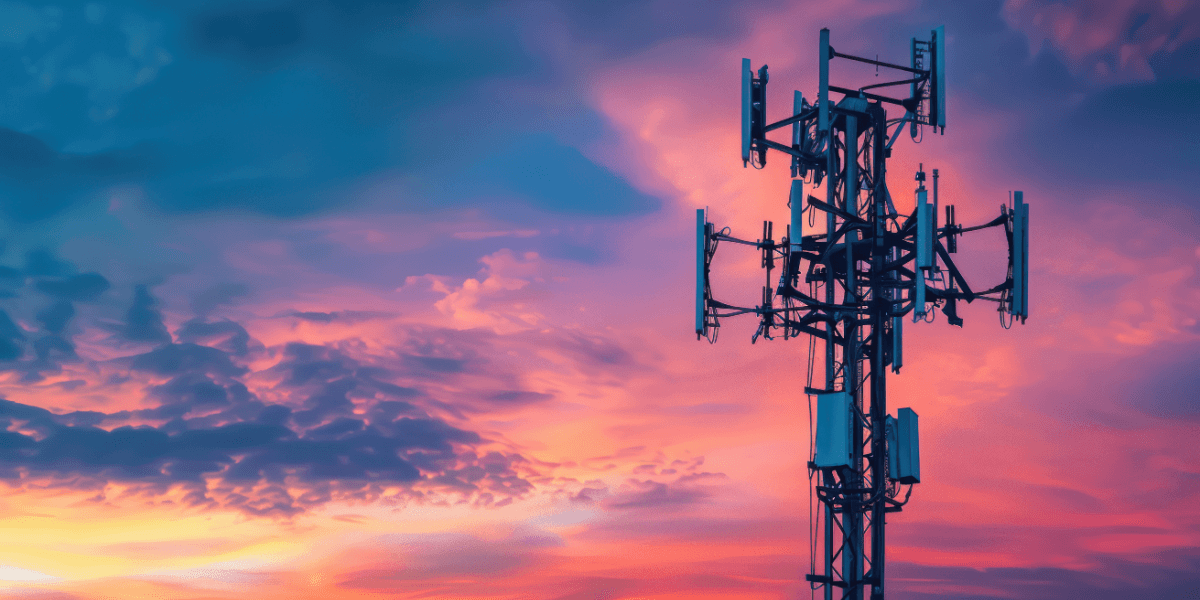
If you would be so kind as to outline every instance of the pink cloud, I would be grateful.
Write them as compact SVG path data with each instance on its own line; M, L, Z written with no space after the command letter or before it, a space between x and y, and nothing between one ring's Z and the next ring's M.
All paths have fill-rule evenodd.
M1044 43L1048 43L1066 56L1076 73L1103 85L1155 80L1155 75L1149 60L1158 52L1173 53L1183 45L1200 37L1199 15L1194 4L1172 0L1157 2L1141 2L1130 0L1072 5L1034 0L1007 0L1001 13L1010 26L1024 32L1028 38L1031 54L1036 54Z

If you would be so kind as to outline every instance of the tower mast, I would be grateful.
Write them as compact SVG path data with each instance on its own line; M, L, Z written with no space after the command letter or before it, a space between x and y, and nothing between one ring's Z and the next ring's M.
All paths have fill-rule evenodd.
M954 223L954 206L946 206L946 224L937 227L937 169L934 173L934 203L928 203L923 168L917 172L916 207L910 215L898 215L887 185L886 160L906 124L914 138L922 127L945 133L944 28L938 27L927 41L912 40L911 68L841 53L831 47L827 28L820 31L820 80L816 103L810 106L797 91L792 116L768 125L765 111L768 73L765 65L755 74L746 58L742 68L743 163L764 167L769 149L792 157L791 225L778 245L772 238L773 224L765 221L761 240L742 240L712 226L703 210L697 212L697 336L715 341L721 318L754 313L761 321L752 339L809 335L824 341L824 385L813 388L811 354L806 394L818 400L815 451L807 465L820 506L818 523L824 539L823 568L805 578L827 598L863 600L869 586L871 600L883 600L885 589L886 514L901 511L920 477L917 414L903 407L895 418L887 415L886 368L898 373L902 365L903 319L928 320L939 307L951 325L962 325L956 302L995 301L1003 326L1028 317L1028 206L1018 191L1013 206L1001 205L999 218L968 229ZM759 306L741 308L712 298L711 260L721 241L760 249L768 281ZM952 259L959 234L991 227L1003 227L1010 245L1006 281L978 293L970 287ZM829 84L829 66L832 59L845 59L905 73L905 79L850 89ZM807 210L825 212L825 232L804 235L802 230ZM791 124L793 131L791 146L771 141L766 134ZM907 86L911 96L896 99L868 89ZM825 201L804 193L807 179L815 186L825 182ZM771 289L771 272L778 257L784 269L776 288ZM903 108L903 117L889 121L885 105ZM835 104L830 93L843 95Z

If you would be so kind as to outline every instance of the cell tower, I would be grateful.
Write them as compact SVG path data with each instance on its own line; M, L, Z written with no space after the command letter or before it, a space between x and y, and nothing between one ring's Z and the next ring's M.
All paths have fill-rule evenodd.
M945 205L945 221L939 224L938 171L934 168L930 203L923 168L916 173L915 210L905 217L897 213L886 182L886 162L906 123L914 140L927 127L944 134L946 110L944 27L938 27L928 41L912 40L909 67L836 52L830 45L828 28L820 31L819 90L814 104L795 91L792 116L769 125L766 116L767 65L754 73L749 58L742 63L742 161L764 167L769 149L791 156L790 225L778 244L773 239L773 223L764 222L762 237L755 241L739 239L709 223L704 210L697 210L696 334L715 343L721 318L751 313L761 320L751 340L810 336L806 393L817 398L816 448L807 465L818 501L817 529L824 539L823 570L814 569L805 578L829 600L837 588L843 599L863 600L869 585L871 600L885 597L885 515L902 510L920 476L917 413L905 407L889 417L886 402L886 368L898 374L902 365L902 327L905 316L930 322L939 307L951 325L961 325L957 302L995 301L1003 327L1028 317L1028 206L1017 190L992 221L968 228L956 223L954 205ZM710 265L721 241L761 250L766 279L760 306L739 307L716 300L711 292ZM1003 227L1009 244L1008 271L1004 282L980 292L968 284L953 259L960 234L991 227ZM905 74L903 79L852 89L830 85L830 66L834 58L854 61ZM817 388L812 381L817 339L824 344L824 380ZM825 230L804 235L805 211L825 213ZM768 140L766 134L791 125L791 144ZM816 186L824 182L825 200L804 193L806 183ZM900 99L878 94L883 88L906 89L908 97ZM889 120L885 106L903 109L904 116ZM770 274L779 262L782 272L776 284Z

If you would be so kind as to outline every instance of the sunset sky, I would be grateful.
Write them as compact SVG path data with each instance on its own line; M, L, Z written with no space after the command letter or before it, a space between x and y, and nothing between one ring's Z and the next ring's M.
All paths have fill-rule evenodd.
M1200 595L1200 34L1200 4L1186 0L699 2L678 1L361 2L347 0L0 3L0 577L0 597L52 600L150 599L227 600L406 598L573 600L809 598L807 342L750 340L755 321L728 319L715 346L693 335L694 209L752 239L766 218L784 224L790 175L780 154L762 171L743 168L739 150L740 59L770 65L769 117L785 118L795 88L816 96L818 31L828 26L836 50L906 63L910 39L946 25L948 104L945 136L901 137L889 162L889 187L899 207L911 210L916 166L940 169L941 199L968 225L991 220L1014 189L1031 204L1031 318L1005 331L991 305L959 306L966 325L909 325L903 373L890 377L890 407L911 406L921 417L922 482L888 527L888 595L895 600L1191 598ZM755 251L721 248L714 291L727 302L757 303L762 277ZM991 229L959 242L968 280L990 286L1005 276L1004 236ZM873 69L834 63L834 81L850 88L878 81Z

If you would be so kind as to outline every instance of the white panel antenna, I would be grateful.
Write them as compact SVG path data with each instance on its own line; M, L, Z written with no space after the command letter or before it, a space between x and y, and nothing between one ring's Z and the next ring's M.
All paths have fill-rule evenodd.
M802 136L803 129L800 121L797 121L792 124L792 143L793 147L800 148L803 139ZM798 91L794 91L793 106L793 117L802 114L804 101L802 92Z
M801 122L798 120L792 123L792 147L796 150L803 150L805 129ZM808 171L807 167L803 165L798 156L792 156L791 174L793 178L806 176ZM804 100L803 95L800 91L794 91L793 104L793 117L799 117L803 111Z
M1013 196L1014 202L1012 212L1013 238L1013 261L1012 270L1013 282L1011 306L1010 313L1024 321L1028 316L1028 298L1029 278L1028 274L1029 252L1029 205L1023 201L1023 191L1014 191Z
M750 59L744 58L742 62L742 156L744 163L744 167L747 166L750 159L751 139L751 98L752 72Z
M925 318L927 314L926 307L926 284L925 271L918 268L915 272L914 295L914 306L913 308L914 322Z
M918 421L918 415L910 408L899 408L897 415L897 439L898 445L897 480L904 484L920 483L920 467Z
M698 337L704 336L706 332L706 304L705 300L707 285L706 259L707 249L706 231L707 227L705 209L697 209L696 220L696 279L695 302L695 329Z
M940 26L933 31L934 59L933 79L934 95L933 101L936 112L936 119L934 123L939 129L941 133L944 133L946 118L945 41L945 26Z
M898 374L903 365L903 317L896 316L892 318L892 371Z
M1029 315L1029 289L1030 285L1029 272L1030 251L1029 250L1030 241L1029 224L1029 205L1026 203L1022 203L1021 214L1021 223L1023 247L1021 268L1023 284L1021 305L1022 309L1021 315L1024 321Z
M927 192L923 186L916 191L917 201L917 224L916 265L918 269L928 270L933 267L934 208L927 200Z
M898 469L899 453L898 428L895 418L888 414L885 419L885 433L887 441L888 459L888 475L890 480L895 481L899 479Z
M829 63L831 51L829 43L829 30L824 28L820 31L819 54L820 52L819 73L818 104L818 131L823 133L829 131Z
M814 464L820 468L830 468L847 467L850 463L850 395L842 391L823 394L818 394L818 412Z
M790 208L789 251L794 257L801 251L803 232L804 208L804 180L792 179L789 198Z

